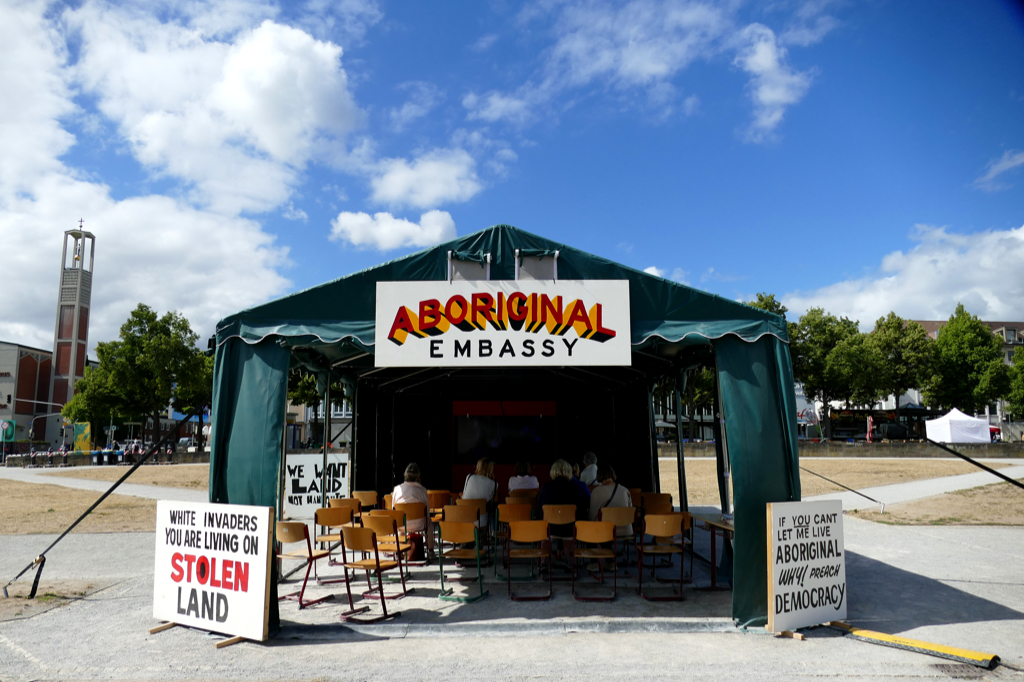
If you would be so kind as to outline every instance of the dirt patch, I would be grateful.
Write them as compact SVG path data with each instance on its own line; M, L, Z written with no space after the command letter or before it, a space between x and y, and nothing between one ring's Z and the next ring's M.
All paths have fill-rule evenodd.
M177 464L168 466L141 466L125 483L204 490L208 489L209 471L209 464ZM69 468L45 473L45 475L115 482L127 472L127 467L110 467L108 468Z
M1008 483L1000 483L965 490L957 491L914 501L886 505L884 514L879 513L877 509L851 512L854 517L894 525L989 525L1024 526L1024 491Z
M0 622L28 618L53 609L61 607L86 597L109 586L110 582L94 581L41 581L34 599L28 599L34 574L34 569L18 582L8 587L9 598L5 599L0 595Z
M2 480L0 484L0 535L48 534L62 532L99 498L101 493L68 488L57 485L44 485ZM156 501L152 500L114 494L109 497L72 532L154 532L156 517Z
M823 476L856 490L872 487L977 472L981 470L963 461L934 459L916 460L909 459L887 460L865 458L861 459L801 459L801 480L802 498L844 490L818 476ZM689 504L697 506L706 505L718 506L720 504L715 463L711 458L687 458L685 462ZM675 461L660 460L661 491L672 493L675 503L679 501L677 467ZM1019 464L1021 460L986 464L992 468L997 469Z

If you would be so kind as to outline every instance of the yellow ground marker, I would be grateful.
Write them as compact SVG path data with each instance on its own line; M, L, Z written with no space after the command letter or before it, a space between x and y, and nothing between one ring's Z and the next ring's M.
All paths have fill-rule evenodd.
M931 643L858 628L841 621L832 621L829 625L844 631L846 635L855 639L939 657L969 664L991 670L1001 661L997 655Z

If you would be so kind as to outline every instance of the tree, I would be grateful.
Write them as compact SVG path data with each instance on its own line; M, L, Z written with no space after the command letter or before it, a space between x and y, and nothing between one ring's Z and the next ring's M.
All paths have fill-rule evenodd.
M870 343L876 349L881 361L879 385L883 392L883 397L891 394L895 397L897 423L900 415L899 398L909 390L922 387L931 376L934 353L934 343L921 325L913 321L907 321L891 312L887 316L878 319L874 329L869 336Z
M829 415L830 401L844 398L843 374L838 372L839 360L834 358L830 367L829 356L844 339L859 334L858 323L845 318L837 318L820 308L811 308L799 321L791 338L791 353L793 357L794 378L803 384L805 393L809 399L820 401L823 405L822 423L826 438L831 438L831 427Z
M1009 370L1002 360L1002 341L984 324L975 316L967 312L962 304L958 304L956 310L947 323L940 331L935 344L935 360L930 378L924 390L925 401L930 405L957 409L969 413L983 412L986 406L1006 395L1010 388Z
M872 403L879 398L881 391L882 360L877 350L869 341L867 335L858 332L842 339L826 357L826 378L836 398L845 402L847 407Z
M696 411L701 410L705 407L713 404L715 384L714 370L708 366L691 370L687 383L687 391L686 396L688 411L689 438L693 440L696 427L695 420Z
M62 412L66 417L83 421L101 421L110 416L142 421L150 417L159 433L160 415L169 407L182 411L210 405L212 393L212 360L203 355L196 346L198 335L192 331L187 320L178 313L169 312L160 318L149 306L140 303L120 329L119 341L97 343L98 369L89 372L76 386L76 394Z
M1016 419L1019 420L1024 416L1024 348L1017 347L1012 358L1012 365L1010 369L1010 385L1007 397L1008 398L1010 410Z
M288 380L288 391L287 396L292 404L305 406L313 409L313 431L318 425L318 412L324 396L320 393L316 374L302 368L294 368L289 371ZM347 403L343 382L337 381L331 384L331 401L333 406L339 408L343 407Z
M747 302L747 305L761 310L779 315L785 320L789 309L776 299L775 295L761 292L756 295L756 300ZM790 340L790 348L791 360L795 365L797 361L798 348L796 348L792 342L796 337L797 331L797 324L792 322L787 321L787 329Z

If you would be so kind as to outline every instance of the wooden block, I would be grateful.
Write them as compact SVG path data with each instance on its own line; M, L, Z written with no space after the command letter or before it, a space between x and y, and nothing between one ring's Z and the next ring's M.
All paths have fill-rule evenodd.
M149 629L149 634L155 634L171 628L176 626L176 623L170 622L166 622L158 626Z
M229 638L217 643L214 647L218 649L233 645L246 640L244 639L246 638L239 636Z

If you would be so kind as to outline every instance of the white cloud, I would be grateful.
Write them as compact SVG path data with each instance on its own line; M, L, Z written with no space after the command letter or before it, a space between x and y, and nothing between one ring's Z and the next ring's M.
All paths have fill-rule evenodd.
M389 109L388 115L392 128L398 131L402 130L415 120L424 117L444 99L444 94L434 85L424 82L412 82L403 84L400 88L409 92L409 98L401 107Z
M681 268L674 268L670 275L667 269L659 268L656 266L651 266L644 269L644 272L655 276L671 280L680 283L689 285L689 283L686 278L688 273ZM633 249L630 245L630 251Z
M734 64L751 74L750 93L755 105L754 120L747 134L747 141L762 142L781 124L785 109L801 100L811 83L810 72L799 72L788 66L785 44L806 46L822 40L839 22L825 12L832 0L811 0L801 5L789 20L781 40L768 27L757 23L738 28L736 16L740 3L712 3L684 0L635 0L622 4L586 0L577 3L537 2L520 12L520 23L536 34L535 22L550 21L553 44L541 53L541 66L523 84L508 91L469 92L462 100L468 119L525 126L572 106L582 90L588 97L598 87L628 106L639 104L654 114L654 120L665 120L678 111L687 117L697 111L700 101L694 94L679 103L681 89L675 81L696 61L711 61L723 53L735 53Z
M918 244L906 252L896 251L884 257L876 274L841 282L812 291L797 291L783 296L784 303L798 315L813 307L821 307L832 313L860 321L862 329L872 329L876 320L892 311L907 319L947 320L960 302L972 313L988 320L1024 320L1024 271L1020 268L1024 258L1024 228L968 234L951 233L946 228L918 225L912 235Z
M73 71L86 93L96 96L98 109L118 126L120 134L128 141L133 155L151 171L181 179L194 189L191 199L223 213L269 210L286 200L306 163L320 154L337 152L337 144L358 125L361 115L348 91L347 76L340 63L341 47L317 40L305 32L266 20L252 29L239 26L226 38L223 25L215 36L191 25L162 23L154 16L94 2L65 13L67 24L81 35L81 54Z
M471 50L478 52L483 52L488 50L495 44L498 39L498 34L487 34L482 36L474 43L470 47Z
M751 24L737 35L743 45L733 63L752 75L748 88L755 107L755 117L746 133L748 141L760 142L772 134L781 122L787 108L802 99L810 85L811 75L807 72L797 72L786 64L787 50L779 44L773 31L767 27L759 24Z
M288 220L307 222L308 220L308 216L305 211L300 208L296 208L290 201L288 205L282 213L283 217Z
M483 189L475 170L476 162L467 151L459 149L437 149L421 155L411 161L404 159L386 159L378 163L375 176L371 181L373 201L392 206L410 206L418 208L431 208L447 202L465 202Z
M1024 164L1024 151L1007 150L1000 159L995 159L989 162L987 166L986 173L978 178L973 182L974 186L987 191L995 191L1008 188L1011 185L994 182L997 177Z
M342 212L332 223L331 240L344 242L357 247L369 247L384 251L407 247L419 247L430 246L456 238L455 223L448 212L434 210L423 214L418 224L404 219L395 218L392 214L384 212L377 213L372 216L365 213Z
M161 311L176 309L185 315L200 334L209 335L220 318L283 292L290 285L277 271L287 263L287 254L255 221L199 209L172 197L142 196L120 200L112 198L108 187L81 177L81 173L62 164L60 156L75 143L75 138L62 127L61 120L77 110L70 99L76 71L67 69L64 42L55 25L45 18L48 7L44 2L0 3L0 91L0 149L0 248L6 293L0 300L3 339L51 348L58 283L57 274L63 231L77 227L78 218L85 218L85 229L96 234L96 256L90 320L90 344L114 338L131 309L142 301Z

